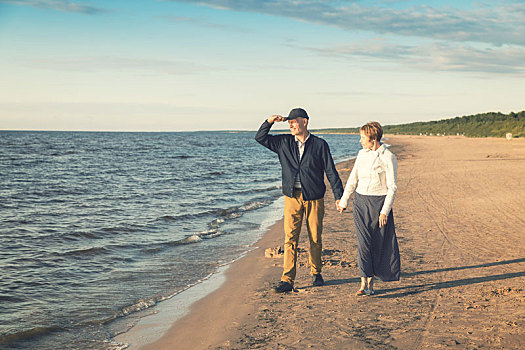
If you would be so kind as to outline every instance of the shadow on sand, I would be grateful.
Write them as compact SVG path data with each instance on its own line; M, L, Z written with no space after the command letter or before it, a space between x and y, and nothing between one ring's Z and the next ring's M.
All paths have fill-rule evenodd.
M431 290L442 289L466 285L486 282L500 280L525 276L525 271L510 273L488 276L471 278L442 282L406 286L388 289L376 290L376 298L395 298L423 292ZM454 267L430 270L405 273L401 273L401 278L419 275L452 271L456 271L479 268L489 267L517 263L521 263L525 262L525 258L509 260L468 266ZM360 283L360 277L326 280L324 285L329 286ZM313 284L294 288L297 290L312 288ZM398 291L398 293L392 293Z
M401 277L405 277L419 275L424 274L444 272L451 271L456 271L477 268L490 267L494 266L525 262L525 258L520 258L518 259L508 260L483 264L467 266L454 267L439 269L413 272L409 273L401 273Z
M428 291L455 287L474 284L501 280L525 276L525 271L518 271L520 272L506 273L502 274L478 277L431 283L407 286L400 287L396 288L384 289L376 291L376 298L396 298ZM411 273L405 273L401 276L412 276L424 274L435 273L450 271L458 271L462 270L512 264L525 262L525 258L519 258L521 259L516 259L490 263L476 265L456 267L424 271L420 271Z

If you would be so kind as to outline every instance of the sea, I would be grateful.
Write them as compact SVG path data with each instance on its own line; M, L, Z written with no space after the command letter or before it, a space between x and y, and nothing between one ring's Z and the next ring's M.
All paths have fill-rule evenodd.
M0 131L0 349L118 349L114 336L127 330L127 319L147 314L147 310L190 288L199 288L199 284L248 251L269 226L281 218L284 202L281 190L281 169L276 154L258 144L254 139L255 132L82 132ZM355 157L360 148L358 135L319 135L328 142L336 163Z

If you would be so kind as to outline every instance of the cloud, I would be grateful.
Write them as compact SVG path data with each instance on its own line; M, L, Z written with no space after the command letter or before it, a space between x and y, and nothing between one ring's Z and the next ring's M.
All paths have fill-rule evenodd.
M99 14L107 12L106 10L101 8L85 5L78 2L73 2L65 0L0 0L0 3L4 3L17 5L21 5L45 9L50 9L63 12L70 12L75 13L86 14L90 15Z
M481 72L501 74L514 74L523 76L525 73L525 62L522 57L525 57L525 48L504 46L492 48L476 48L468 45L454 46L443 44L435 44L429 48L427 53L420 51L419 58L429 57L430 61L426 62L420 58L416 64L428 69L444 70L449 71L460 71Z
M515 1L480 2L468 8L454 8L447 6L435 7L424 5L391 6L395 3L403 5L400 1L376 1L375 3L358 1L280 0L261 1L257 0L203 0L196 3L221 9L269 14L312 23L338 27L350 31L364 31L373 33L385 39L372 40L327 47L301 47L321 55L343 58L361 58L367 62L376 61L414 67L424 70L438 71L479 72L524 75L525 71L525 20L525 2ZM187 2L183 0L170 1Z
M347 58L380 61L414 67L425 70L438 71L450 71L479 72L505 74L516 74L521 75L525 74L525 48L520 46L476 47L468 44L448 43L435 43L417 46L398 44L384 40L376 39L376 40L356 42L350 44L327 47L303 47L301 48L325 56L348 59Z
M169 15L159 17L171 22L176 23L185 23L199 26L207 28L222 30L238 32L245 33L254 32L248 28L233 25L229 24L224 24L213 22L208 19L204 17L188 17Z
M470 9L460 9L443 6L439 8L423 5L406 8L395 8L376 5L365 5L356 1L331 1L297 0L265 1L255 0L204 0L196 3L216 8L239 11L263 13L278 16L282 16L302 21L334 26L349 30L360 30L383 34L391 34L404 36L428 38L462 42L478 42L499 45L508 44L525 45L525 5L522 1L510 2L505 2L498 6L487 4L480 4ZM196 2L184 0L169 0L179 2Z
M202 65L194 62L141 58L132 58L112 56L92 56L90 57L79 57L56 59L49 59L27 60L20 63L32 68L45 69L59 71L76 71L80 72L109 71L115 72L119 71L138 72L148 72L158 74L180 75L197 74L210 71L217 71L219 68Z

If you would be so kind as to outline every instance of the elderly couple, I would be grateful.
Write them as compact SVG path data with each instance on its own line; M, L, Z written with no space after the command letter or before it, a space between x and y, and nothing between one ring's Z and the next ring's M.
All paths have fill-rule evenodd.
M399 251L395 231L392 206L397 188L397 161L395 155L380 142L383 132L379 123L373 121L360 127L360 141L363 148L358 154L344 191L342 183L334 164L327 142L309 133L308 128L309 117L304 109L296 108L291 110L288 116L272 115L259 127L255 140L278 155L282 168L282 191L285 196L284 219L285 242L284 247L284 269L280 282L272 290L279 293L292 291L296 274L297 252L300 231L304 216L310 243L309 260L314 286L323 286L324 282L321 272L322 234L324 211L324 196L326 189L324 177L325 172L334 194L336 208L341 213L346 209L350 196L355 192L353 202L353 214L358 245L358 261L361 280L361 285L356 294L358 296L374 294L373 282L375 276L383 281L399 281L400 269ZM274 123L288 121L291 134L270 135L269 132Z

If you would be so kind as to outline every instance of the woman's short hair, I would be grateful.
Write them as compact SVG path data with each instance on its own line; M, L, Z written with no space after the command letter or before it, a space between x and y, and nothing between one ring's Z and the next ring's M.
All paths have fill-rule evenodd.
M383 130L381 126L378 122L368 122L368 123L364 125L360 128L360 132L363 132L366 136L370 138L370 140L375 140L379 142L381 139L383 134Z

